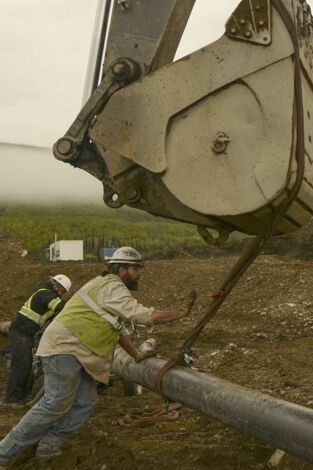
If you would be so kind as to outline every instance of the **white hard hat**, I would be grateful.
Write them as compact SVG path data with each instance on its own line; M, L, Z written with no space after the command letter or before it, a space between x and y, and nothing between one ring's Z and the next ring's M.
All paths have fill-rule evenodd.
M68 293L71 287L71 281L67 276L62 274L57 274L59 275L52 276L50 279L55 281L63 287L64 287Z
M110 264L123 264L138 265L143 266L143 260L141 256L138 251L131 247L124 246L116 250L112 256L113 257L107 258L107 263Z

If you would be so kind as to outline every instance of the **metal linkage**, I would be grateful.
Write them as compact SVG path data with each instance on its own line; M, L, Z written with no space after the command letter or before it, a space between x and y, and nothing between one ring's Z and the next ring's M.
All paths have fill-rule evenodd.
M64 136L59 139L54 145L53 150L54 155L57 159L79 167L94 175L103 182L106 196L109 201L114 191L111 184L107 182L109 177L106 165L97 151L90 143L88 132L96 122L98 115L115 92L146 74L172 61L195 0L146 0L142 2L132 2L128 0L119 0L114 3L107 43L101 84L96 89ZM111 1L106 7L97 62L97 69L93 88L98 84L99 62L102 58L110 7ZM120 207L112 201L114 207ZM155 22L155 15L159 17Z
M120 58L113 63L108 74L108 78L104 80L94 92L82 109L64 137L60 138L54 145L53 150L54 155L58 160L69 162L74 160L79 156L80 150L80 145L86 137L87 131L98 114L115 91L116 91L132 81L136 75L137 71L137 65L130 60L125 58Z
M186 347L182 349L182 354L183 360L186 365L191 367L194 363L197 358L198 360L198 357L196 353L189 347Z

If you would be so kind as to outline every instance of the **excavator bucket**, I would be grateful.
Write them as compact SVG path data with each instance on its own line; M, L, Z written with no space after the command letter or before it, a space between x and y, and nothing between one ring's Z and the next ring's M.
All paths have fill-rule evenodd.
M305 224L311 216L313 208L313 133L311 121L313 117L313 96L312 89L313 53L312 18L310 8L304 0L243 0L227 22L225 34L217 41L176 62L170 63L194 2L166 2L158 0L129 1L125 10L118 9L118 3L113 17L104 69L104 81L115 81L133 66L134 70L131 80L122 80L90 122L86 134L103 166L95 172L93 164L78 154L69 162L91 172L104 182L104 200L110 207L119 207L124 204L162 216L217 230L221 235L236 230L251 234L261 234L267 231L277 208L293 189L299 167L297 156L300 124L304 118L305 170L300 189L287 212L275 227L274 233L288 233ZM119 28L127 29L128 19L137 22L137 30L131 24L132 36L126 41ZM150 25L157 24L152 45L148 47L147 35ZM162 4L164 8L161 28L155 8ZM299 50L301 65L297 67L296 54ZM179 12L178 3L184 4L183 14ZM145 30L145 39L141 40L141 28ZM170 39L171 51L165 47ZM302 80L297 80L297 71Z

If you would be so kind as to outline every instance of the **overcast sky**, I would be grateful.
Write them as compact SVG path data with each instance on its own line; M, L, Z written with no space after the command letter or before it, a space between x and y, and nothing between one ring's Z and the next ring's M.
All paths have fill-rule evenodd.
M64 133L80 108L92 31L97 3L97 0L0 0L1 21L0 34L0 60L1 64L0 85L0 142L8 142L49 146ZM237 0L214 1L210 0L197 0L190 22L186 30L179 52L181 56L212 41L222 34L225 22L237 3Z
M0 61L1 65L0 84L0 143L4 142L51 147L54 141L61 136L72 122L80 109L92 32L97 4L97 0L0 0ZM225 22L238 4L238 0L197 0L189 23L186 29L178 54L182 56L213 41L223 34ZM9 174L13 178L12 168L13 162L16 170L16 161L12 157L9 161L4 152L0 152L0 181L2 187ZM71 171L64 169L65 165L54 161L56 171ZM26 160L21 156L20 172Z

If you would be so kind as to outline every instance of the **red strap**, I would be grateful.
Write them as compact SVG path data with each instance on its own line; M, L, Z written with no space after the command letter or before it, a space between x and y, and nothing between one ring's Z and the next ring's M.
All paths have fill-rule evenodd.
M211 297L215 298L219 298L224 297L225 293L225 291L224 290L220 290L220 291L213 292L211 295Z

